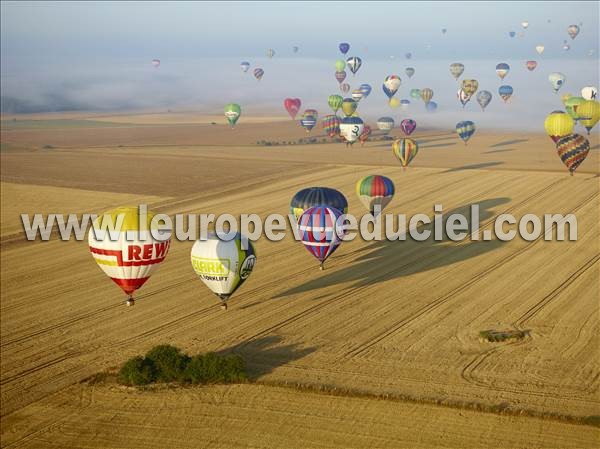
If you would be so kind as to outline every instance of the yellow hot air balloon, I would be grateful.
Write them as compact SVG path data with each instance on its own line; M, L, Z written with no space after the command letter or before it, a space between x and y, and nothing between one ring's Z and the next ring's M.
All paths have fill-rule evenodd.
M356 110L357 108L357 102L354 100L350 98L345 98L342 103L341 108L344 114L348 117L352 116Z
M555 143L562 137L572 134L575 123L571 116L562 111L554 111L549 114L545 120L544 125L546 132Z
M120 207L104 214L96 219L88 235L89 248L98 266L127 294L127 305L134 305L133 293L143 285L166 257L170 246L170 230L160 230L157 224L152 223L155 214L148 210L145 217L137 207Z
M586 128L589 135L592 128L597 124L600 119L600 103L596 101L592 100L587 100L580 104L577 108L577 113L580 123Z
M398 108L396 107L400 106L400 100L394 97L392 97L389 101L389 106L393 108Z
M561 96L561 101L564 105L565 104L567 100L573 96L571 93L566 93Z

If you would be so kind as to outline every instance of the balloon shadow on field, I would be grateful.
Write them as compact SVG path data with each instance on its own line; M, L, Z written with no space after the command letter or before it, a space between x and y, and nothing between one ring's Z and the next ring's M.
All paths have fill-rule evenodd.
M419 225L418 232L431 231L430 237L423 241L415 241L408 234L405 241L390 241L385 238L385 229L382 233L383 240L374 242L353 252L358 256L346 266L314 279L280 293L275 297L281 297L308 292L332 285L352 283L346 288L351 289L376 284L451 265L484 255L499 248L506 243L500 240L484 241L480 233L480 240L472 241L468 236L461 241L455 242L448 238L444 230L441 241L434 240L434 224ZM506 197L499 197L468 204L449 211L443 211L444 221L452 214L461 214L471 226L471 205L478 205L480 224L494 216L493 208L509 203L511 199ZM339 251L343 251L343 242ZM397 229L396 223L393 230Z
M498 161L495 161L491 162L485 162L476 164L466 165L464 166L451 168L441 173L448 173L460 171L471 170L484 169L495 166L501 165L504 163L499 161Z
M482 153L483 154L489 154L496 153L507 152L516 151L516 149L514 148L506 148L508 149L503 149L487 151Z
M512 140L509 140L500 142L489 146L489 148L494 148L521 143L527 142L530 140L528 139L516 139Z
M300 347L297 343L282 344L282 337L274 335L271 335L245 341L231 347L217 352L218 355L235 354L240 355L245 361L249 378L253 380L270 373L279 367L300 359L315 351L317 347Z

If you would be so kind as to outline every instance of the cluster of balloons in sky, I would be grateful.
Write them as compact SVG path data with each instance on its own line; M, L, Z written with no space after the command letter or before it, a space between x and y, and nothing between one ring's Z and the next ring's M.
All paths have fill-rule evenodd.
M170 239L156 239L149 231L154 213L148 212L143 226L138 208L126 207L107 212L115 223L119 215L125 215L118 238L108 238L97 220L88 236L89 248L97 264L127 294L127 304L134 304L133 293L143 285L165 259L170 247ZM319 262L322 270L326 261L342 243L344 232L337 219L348 212L348 201L340 191L326 187L308 187L297 192L291 200L290 209L296 220L302 244ZM209 234L207 239L196 241L191 248L190 259L193 270L209 289L219 297L225 309L228 300L252 273L257 259L253 244L238 234L228 241L222 240L215 234ZM577 123L581 125L589 132L600 121L600 104L597 100L597 86L585 86L577 97L568 93L560 97L565 109L551 112L545 119L544 128L556 146L557 154L572 176L591 150L587 137L573 132ZM326 98L332 113L321 117L321 125L327 135L351 145L358 141L364 144L373 131L358 115L359 103L371 95L372 85L361 83L353 90L348 82L346 68L355 77L364 63L359 56L347 56L351 48L349 43L343 42L337 45L342 57L335 61L335 77L342 95L335 93ZM380 175L368 175L356 183L356 194L369 213L374 217L391 202L395 193L395 186L390 178ZM432 88L410 89L408 98L399 100L396 96L402 83L401 76L391 73L383 78L381 87L389 107L406 109L413 99L422 101L427 111L433 112L437 109ZM465 65L456 61L449 66L450 75L458 82L457 98L463 108L474 98L484 112L494 95L488 90L479 90L479 80L465 77L461 79L465 71ZM410 137L417 128L416 120L405 118L397 124L404 136L391 142L391 151L404 171L419 153L419 142ZM318 124L319 114L316 109L308 108L301 113L302 103L301 98L284 98L283 105L289 116L309 133ZM502 62L496 65L495 70L501 85L496 90L505 104L509 101L515 89L504 82L512 70L509 64ZM455 132L466 144L476 131L476 124L470 120L462 120L455 125ZM233 129L242 114L241 105L229 102L224 109L224 115ZM386 135L396 126L395 118L385 115L377 120L376 125L381 134ZM565 74L554 72L547 77L555 94L566 84ZM567 32L572 41L580 32L580 25L569 25ZM524 67L532 73L538 66L537 60L527 60ZM266 72L257 66L252 72L259 82ZM406 67L404 72L409 79L416 75L415 67ZM244 61L240 63L243 73L250 72L251 62ZM539 56L545 52L545 46L540 44L534 47ZM160 59L153 59L152 66L160 68ZM269 49L266 56L273 58L276 51ZM520 24L525 31L529 26L529 22L525 21ZM518 34L512 30L508 35L512 38ZM300 47L294 46L291 50L296 54ZM412 53L405 53L406 59L412 59ZM130 231L138 237L132 241ZM570 48L565 40L565 51ZM444 27L442 34L448 33ZM337 114L341 110L343 118Z

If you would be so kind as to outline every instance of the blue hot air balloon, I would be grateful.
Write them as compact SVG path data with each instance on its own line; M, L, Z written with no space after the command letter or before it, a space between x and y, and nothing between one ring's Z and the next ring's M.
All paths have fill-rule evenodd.
M350 44L344 42L339 44L339 49L341 53L345 55L348 52L350 48Z
M456 124L456 131L460 138L464 141L465 145L470 138L475 132L476 128L475 129L475 124L471 121L462 121Z

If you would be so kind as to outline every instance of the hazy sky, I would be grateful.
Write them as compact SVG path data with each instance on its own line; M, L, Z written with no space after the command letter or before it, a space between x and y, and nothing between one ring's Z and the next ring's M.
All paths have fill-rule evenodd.
M495 75L495 64L507 61L513 69L504 82L515 87L514 103L522 105L522 114L531 115L534 108L524 100L555 108L559 107L546 79L551 71L562 71L567 77L566 91L577 91L585 85L598 85L599 2L441 2L433 3L349 2L178 2L1 2L1 65L3 109L48 110L88 109L122 109L178 107L220 110L221 105L230 101L243 103L246 111L279 104L286 95L306 99L305 106L326 109L326 96L337 91L337 83L333 77L335 60L341 57L337 47L342 40L351 43L350 55L361 56L364 64L355 78L348 74L352 88L365 81L373 86L373 92L360 109L374 116L389 110L380 87L385 75L398 74L404 80L397 97L406 98L411 87L432 87L441 114L456 110L456 82L449 76L448 63L458 61L466 63L465 76L479 79L481 87L495 94L488 111L508 114L496 93L501 82ZM238 67L242 59L265 69L265 75L260 84ZM581 33L572 41L566 30L570 24L581 24ZM540 64L534 73L526 72L524 61L535 58ZM403 72L408 65L417 69L410 81ZM161 68L153 69L149 63L153 57L161 59ZM265 56L267 48L275 49L276 57L269 61ZM534 50L539 43L547 47L541 57ZM526 31L519 24L526 19L530 24ZM567 52L562 49L565 39L572 48ZM511 39L509 30L524 34ZM301 47L298 55L292 52L293 44ZM409 61L403 56L409 51L414 55ZM468 107L478 109L474 99Z

